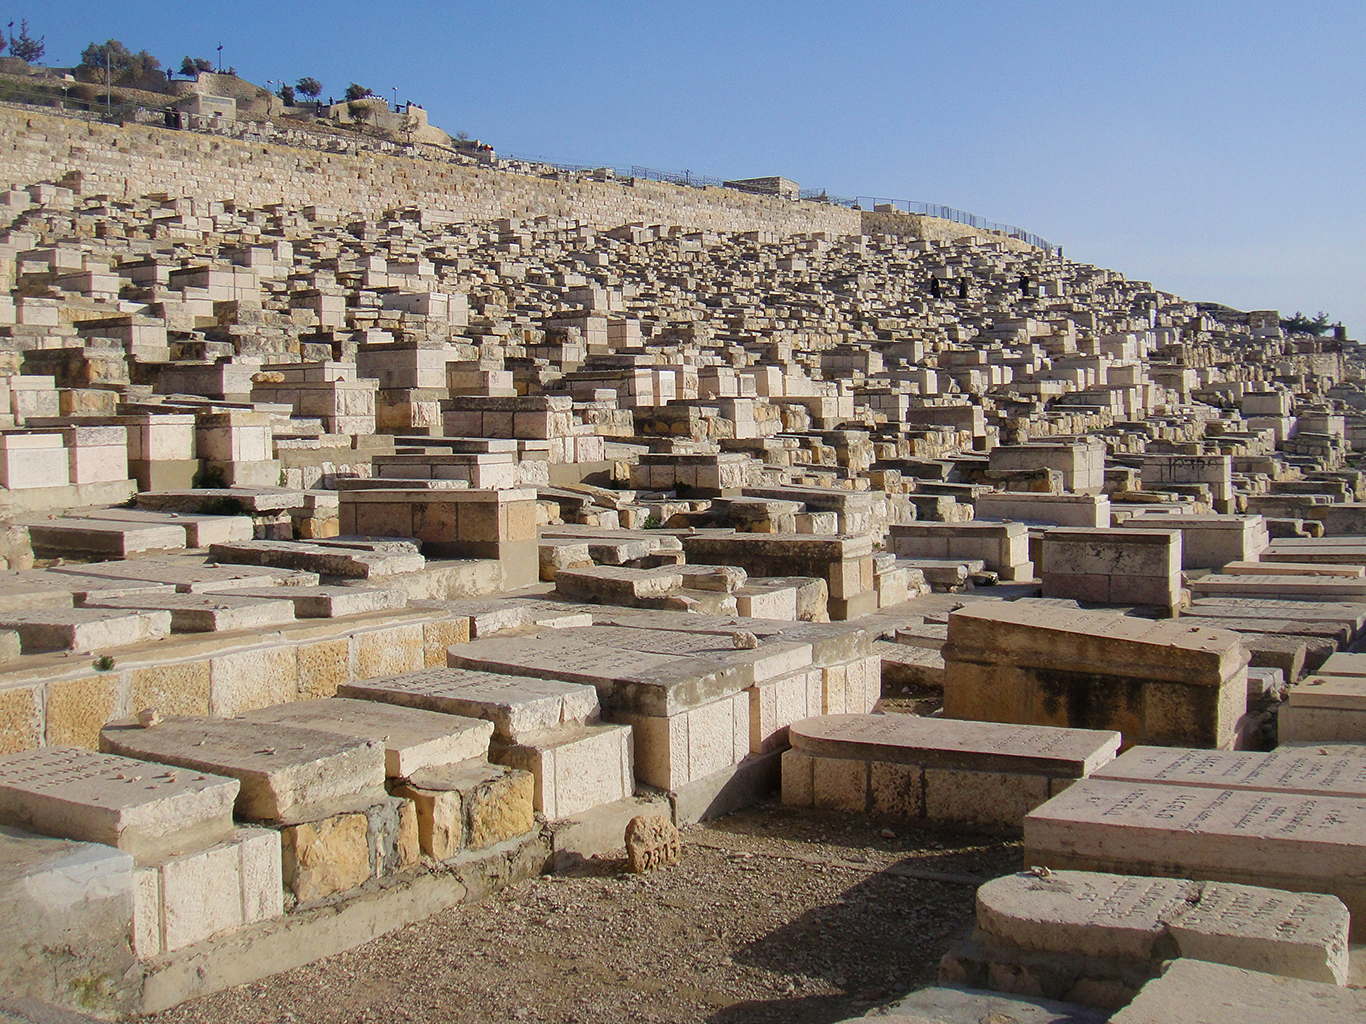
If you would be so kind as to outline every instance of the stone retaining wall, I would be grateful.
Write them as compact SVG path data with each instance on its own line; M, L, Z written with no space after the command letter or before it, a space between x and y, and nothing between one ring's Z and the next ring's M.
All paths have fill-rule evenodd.
M720 232L765 231L782 236L823 231L839 237L861 232L860 213L844 208L751 195L721 188L696 189L659 182L561 182L481 168L374 154L338 154L137 125L112 126L0 108L0 185L28 186L79 171L81 192L125 198L154 194L233 201L258 208L279 202L292 211L314 206L336 209L348 216L377 216L388 210L412 206L449 214L457 222L544 216L573 218L601 230L632 222Z

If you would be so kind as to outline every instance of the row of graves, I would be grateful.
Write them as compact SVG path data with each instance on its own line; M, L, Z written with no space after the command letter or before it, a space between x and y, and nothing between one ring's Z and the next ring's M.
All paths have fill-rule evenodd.
M1361 1019L1351 955L1366 913L1366 670L1357 651L1366 622L1366 483L1356 465L1366 391L1343 343L1282 337L1276 315L1207 310L1111 272L978 238L725 236L645 223L600 232L568 219L459 224L437 211L404 210L384 220L164 196L115 199L42 183L0 194L0 487L0 848L4 989L105 1016L152 1011L319 958L526 877L616 853L628 822L645 815L684 825L760 801L1023 836L1027 872L982 887L975 930L945 952L941 986L905 999L900 1019L1184 1021L1196 996L1206 1020ZM929 693L933 715L880 714L882 696Z

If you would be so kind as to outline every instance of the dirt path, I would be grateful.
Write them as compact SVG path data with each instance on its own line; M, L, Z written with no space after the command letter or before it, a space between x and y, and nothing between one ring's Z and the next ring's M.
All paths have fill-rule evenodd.
M780 1021L822 1024L853 1016L935 979L938 961L953 934L970 926L975 878L987 878L1020 868L1019 841L939 830L886 830L862 816L803 811L773 805L684 829L683 862L645 877L625 874L622 862L599 862L585 876L542 878L519 884L479 904L458 907L338 956L174 1009L151 1019L163 1024L399 1022L717 1022Z

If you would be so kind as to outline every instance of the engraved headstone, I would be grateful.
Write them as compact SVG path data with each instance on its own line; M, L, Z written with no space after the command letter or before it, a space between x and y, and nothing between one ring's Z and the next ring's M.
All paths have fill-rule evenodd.
M681 845L678 830L668 819L655 815L640 815L631 819L626 828L625 842L630 870L636 874L645 874L657 868L677 862L681 854Z

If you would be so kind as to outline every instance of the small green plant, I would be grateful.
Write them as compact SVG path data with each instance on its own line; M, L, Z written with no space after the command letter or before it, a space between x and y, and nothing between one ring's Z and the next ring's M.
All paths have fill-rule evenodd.
M107 672L113 670L115 666L115 660L112 656L104 655L95 659L92 664L96 671L101 672Z
M662 528L662 523L659 517L654 514L649 514L643 523L643 528L647 530L656 530Z
M209 515L234 516L248 514L248 510L244 504L238 497L230 496L216 496L201 502L197 510L198 514Z
M195 474L192 479L192 488L197 489L218 489L225 488L227 484L223 469L219 466L203 465Z

